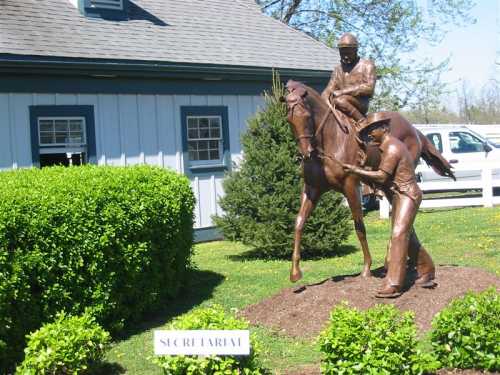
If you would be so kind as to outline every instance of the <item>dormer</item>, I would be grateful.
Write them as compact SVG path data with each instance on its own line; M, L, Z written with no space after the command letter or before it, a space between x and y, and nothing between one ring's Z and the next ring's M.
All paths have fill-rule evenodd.
M128 19L128 4L129 0L78 0L78 7L83 15L90 17L94 17L112 20L124 20Z

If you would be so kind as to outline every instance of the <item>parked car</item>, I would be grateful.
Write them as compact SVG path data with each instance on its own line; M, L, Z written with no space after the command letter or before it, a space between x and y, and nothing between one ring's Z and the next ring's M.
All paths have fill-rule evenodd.
M473 124L468 124L465 126L474 132L474 133L478 134L488 141L490 145L496 148L500 148L500 124L489 124L485 125Z
M481 166L487 162L493 162L493 165L498 165L498 169L494 169L494 178L500 178L500 149L493 146L487 140L477 133L464 126L417 125L416 127L426 136L449 162L454 167L457 180L470 180L480 178L481 172ZM446 180L449 178L441 176L435 173L425 162L421 161L416 169L418 179L422 182L431 181Z

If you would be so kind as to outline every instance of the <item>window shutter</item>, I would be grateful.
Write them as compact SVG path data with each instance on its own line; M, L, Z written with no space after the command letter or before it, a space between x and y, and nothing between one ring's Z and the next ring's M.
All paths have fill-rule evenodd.
M95 8L106 9L119 10L123 10L123 0L90 0L90 3L91 7Z

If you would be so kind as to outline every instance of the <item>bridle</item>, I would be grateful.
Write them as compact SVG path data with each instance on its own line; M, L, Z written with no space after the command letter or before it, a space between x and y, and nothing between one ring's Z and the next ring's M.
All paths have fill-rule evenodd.
M311 134L301 135L297 137L298 140L303 139L310 139L314 141L315 143L317 137L320 133L326 122L329 116L333 111L328 111L323 117L323 118L320 124L316 130L314 134ZM297 101L291 106L290 111L292 118L295 107L299 106L301 107L305 110L307 110L305 105L301 102ZM334 110L333 106L332 109Z
M322 119L314 134L310 133L301 135L296 137L299 142L302 139L309 139L313 150L311 153L316 153L319 158L323 159L327 158L339 164L339 162L334 156L327 153L319 146L317 142L317 138L329 118L330 114L333 114L337 121L342 131L348 132L348 129L345 129L341 124L335 112L336 111L335 106L327 102L329 109L325 114ZM304 102L304 96L300 96L289 108L289 115L293 118L294 111L297 106L301 106L304 111L308 110L303 102ZM301 153L301 159L304 160L306 159ZM309 123L308 130L311 125ZM311 118L310 121L314 121Z

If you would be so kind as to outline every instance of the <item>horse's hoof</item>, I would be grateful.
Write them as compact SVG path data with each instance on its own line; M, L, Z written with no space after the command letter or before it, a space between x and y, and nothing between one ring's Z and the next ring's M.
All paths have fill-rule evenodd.
M368 278L372 276L371 270L369 269L367 269L365 270L361 273L362 278L363 277L364 278Z
M291 272L290 275L290 281L292 282L296 282L302 278L302 273L300 270L296 272Z
M418 277L415 281L415 285L416 285L422 288L426 288L431 289L437 286L437 283L433 280L435 279L435 275L434 271L429 273L425 274Z

